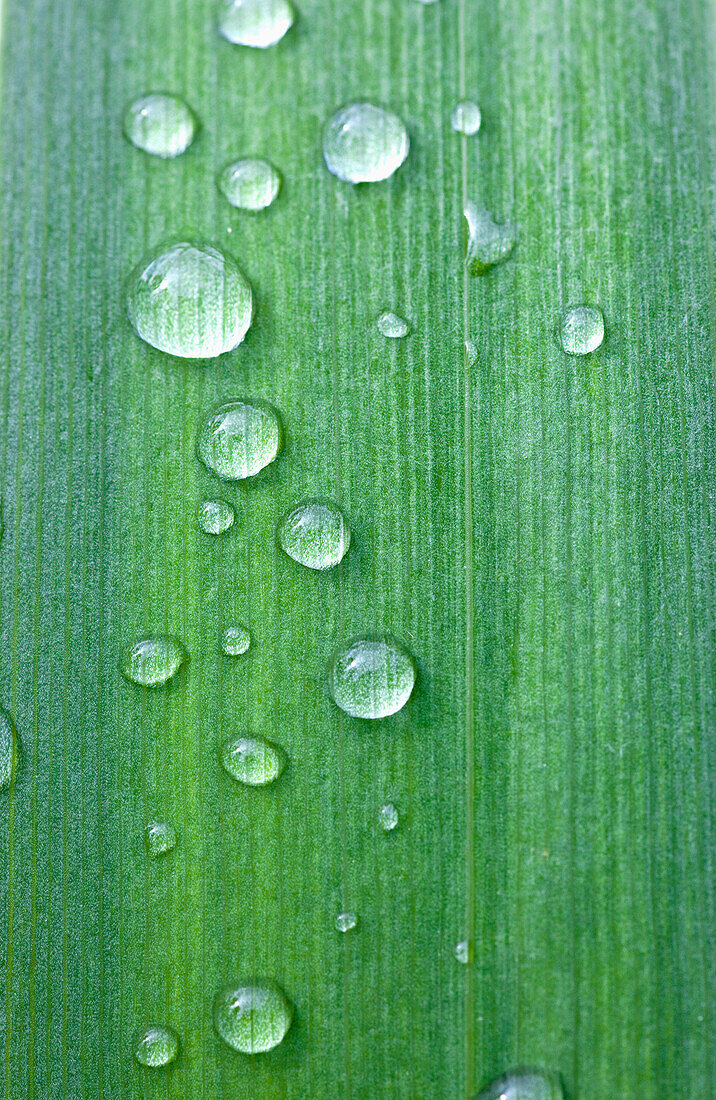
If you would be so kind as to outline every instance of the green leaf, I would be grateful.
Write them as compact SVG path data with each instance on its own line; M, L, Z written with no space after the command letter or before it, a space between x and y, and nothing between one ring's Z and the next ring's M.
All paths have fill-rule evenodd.
M268 51L233 46L217 35L213 2L6 0L2 12L2 492L0 704L13 716L21 752L13 783L0 797L5 1098L465 1098L515 1066L559 1072L571 1100L704 1097L716 1075L714 1044L714 441L714 19L708 4L529 0L302 1L296 25ZM258 312L243 345L206 364L170 358L138 341L125 315L125 278L153 247L189 236L227 250L253 284ZM329 700L325 666L336 645L370 629L391 632L416 656L417 690L398 715L373 723L347 718ZM389 182L350 187L328 174L321 155L321 127L337 108L356 99L383 105L407 122L411 155ZM208 411L237 395L266 400L282 412L286 448L255 480L221 486L195 456L197 430ZM278 982L296 1009L287 1038L270 1053L246 1057L221 1042L211 1023L216 991L254 976ZM302 568L276 546L275 525L299 499L337 500L354 536L344 563L325 574ZM131 146L121 131L127 104L151 90L179 94L202 126L184 155L160 161ZM216 186L216 174L239 157L265 157L284 179L277 202L256 216L230 207ZM122 650L157 633L179 638L190 659L165 687L142 689L119 675ZM478 279L466 272L461 214L469 201L518 233L513 253ZM280 744L289 763L270 787L237 785L218 762L221 742L250 734ZM565 309L584 303L604 310L606 341L586 358L565 357L556 334ZM181 1053L168 1068L148 1069L132 1058L134 1038L153 1023L178 1033ZM234 527L217 538L198 528L198 504L219 496L236 508ZM449 113L465 97L481 105L483 128L471 138L452 132ZM156 821L176 828L176 848L149 862L144 829ZM253 647L236 659L221 654L220 635L233 624L249 627ZM410 335L388 341L375 324L386 309L409 321ZM399 810L398 828L384 833L378 815L388 801ZM334 917L353 910L358 925L341 936ZM467 966L452 954L467 939Z

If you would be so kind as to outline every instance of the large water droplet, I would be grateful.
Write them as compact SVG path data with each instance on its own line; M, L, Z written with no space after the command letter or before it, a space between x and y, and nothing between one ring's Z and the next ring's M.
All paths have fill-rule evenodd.
M175 827L167 822L153 822L145 827L145 846L149 859L155 859L171 851L176 847L177 837Z
M401 338L407 335L409 331L409 327L407 323L403 318L391 311L385 311L378 317L377 326L383 336L394 339Z
M235 514L232 505L222 500L209 500L201 503L198 510L199 525L205 533L215 535L221 534L228 530L234 524Z
M356 103L342 108L327 123L324 129L323 142L324 157L329 170L340 179L350 183L373 182L387 179L397 170L407 157L410 145L407 131L401 119L393 113L367 103Z
M329 668L329 689L336 704L349 715L360 718L377 719L392 715L401 709L409 699L415 683L416 669L412 655L390 634L367 634L356 638L334 655Z
M185 659L186 653L181 643L172 637L163 635L138 641L124 651L120 663L120 670L127 680L145 686L155 686L163 684L177 672Z
M248 629L242 625L235 625L226 628L223 633L221 639L221 647L222 651L225 655L234 657L246 653L250 647L251 643L251 635Z
M274 45L282 39L295 21L295 11L289 0L223 0L220 6L218 28L221 35L231 43L257 48L267 48Z
M602 344L604 337L604 317L602 311L598 308L582 305L569 310L563 319L560 333L563 350L568 354L578 356L586 355L598 349Z
M396 807L391 803L387 803L381 807L379 815L380 825L385 832L393 831L398 826L399 816Z
M338 914L335 919L335 926L337 931L344 933L353 929L357 926L358 920L357 914L349 910Z
M256 737L241 737L225 742L220 751L221 766L237 781L250 786L265 786L275 781L281 774L285 765L285 755L278 746L262 738Z
M479 1093L475 1100L563 1100L564 1093L558 1076L538 1070L525 1070L506 1074L492 1082Z
M152 155L167 159L177 157L186 150L195 137L198 127L197 117L188 105L177 95L158 93L150 93L132 102L125 111L123 125L124 134L134 146Z
M517 242L516 231L512 224L498 225L487 210L471 202L467 202L464 212L464 216L467 229L466 254L466 265L471 275L482 275L488 272L490 268L508 258Z
M0 708L0 791L8 788L12 782L17 762L17 740L13 720L7 712Z
M179 1047L179 1039L175 1032L170 1028L160 1025L153 1025L139 1032L135 1037L133 1047L135 1059L144 1066L154 1068L165 1066L176 1058Z
M216 997L214 1004L214 1025L219 1036L234 1050L249 1054L261 1053L272 1049L282 1041L290 1026L293 1016L293 1006L277 983L267 980L251 979L226 986Z
M216 357L235 348L243 341L253 319L253 297L250 285L233 259L215 247L178 241L169 247L156 250L135 269L130 277L127 299L128 316L137 334L154 348L177 357L203 359Z
M481 123L481 111L477 104L471 101L462 101L457 104L452 111L450 120L452 128L457 132L467 135L473 135L479 130Z
M462 940L455 945L454 954L457 961L465 965L469 963L470 959L470 945L468 940Z
M223 405L207 416L200 430L197 443L197 453L200 460L222 480L240 480L253 476L275 459L281 448L282 442L281 423L277 411L267 403L259 401L249 402L237 399Z
M297 504L285 517L279 526L278 533L279 542L283 550L295 561L313 570L326 570L336 565L343 559L350 545L350 532L348 524L338 506L329 501L314 499Z
M271 205L277 197L281 186L281 177L278 171L266 160L246 158L235 162L225 168L218 177L218 187L231 205L244 210L257 211L264 209Z

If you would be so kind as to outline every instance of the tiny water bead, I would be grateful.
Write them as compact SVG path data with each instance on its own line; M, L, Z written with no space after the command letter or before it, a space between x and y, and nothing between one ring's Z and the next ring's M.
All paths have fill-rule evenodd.
M386 833L392 831L398 826L399 816L396 807L391 803L387 803L381 807L379 814L379 819L381 827Z
M351 536L349 526L337 505L329 501L313 499L301 503L292 508L284 518L278 528L279 544L287 555L300 564L315 570L326 570L338 564L348 551Z
M204 359L213 358L236 348L244 339L253 319L254 302L250 285L234 260L215 246L180 241L166 248L157 249L136 268L130 277L127 298L129 320L140 338L156 349L181 358Z
M598 349L603 342L605 329L603 313L599 308L582 305L569 310L563 319L560 333L563 350L569 355L580 356L586 355Z
M241 783L252 787L265 786L275 781L283 772L285 765L285 754L278 746L262 738L256 737L240 737L223 743L220 752L220 760L223 767L232 778Z
M470 948L469 941L465 940L461 940L455 945L454 954L457 961L462 964L468 964L470 960Z
M325 125L323 137L323 149L325 161L330 172L347 183L375 182L387 179L402 165L408 155L410 144L407 131L401 119L393 113L368 103L355 103L340 109Z
M155 859L170 852L176 847L177 835L174 826L167 822L152 822L146 826L144 835L146 852L150 859Z
M153 1025L138 1033L135 1037L133 1048L135 1058L141 1065L152 1068L158 1068L169 1064L176 1058L179 1047L179 1039L175 1032L170 1028L160 1025Z
M267 161L260 159L247 158L236 161L225 168L218 177L218 185L221 192L230 204L237 208L252 211L262 210L270 206L278 196L281 185L281 177L277 169Z
M230 529L234 522L235 514L232 505L222 500L209 500L201 503L198 510L199 525L205 533L215 535L221 534Z
M385 311L378 317L377 326L381 334L385 337L395 339L405 337L409 332L409 325L403 318L391 311Z
M335 927L337 931L344 933L353 929L357 926L358 920L356 913L349 911L338 913L335 919Z
M478 132L481 125L481 111L477 104L471 101L460 101L453 109L450 118L452 128L457 132L470 136Z
M14 724L12 719L6 711L0 708L0 790L5 790L11 785L14 775L17 762L17 742Z
M557 1075L539 1070L523 1070L503 1075L489 1084L477 1095L476 1100L564 1100L564 1091Z
M223 653L227 656L233 657L243 655L249 650L251 643L251 635L248 629L242 625L235 625L226 628L222 634L221 639L221 648Z
M208 415L201 427L197 443L197 453L200 460L223 481L241 480L255 475L275 459L282 446L282 435L281 422L277 411L268 403L257 401L250 402L236 399L223 405Z
M487 273L492 267L508 258L514 248L517 239L515 227L509 224L501 225L495 223L490 212L469 201L464 210L464 217L467 231L466 246L466 265L470 275L482 275Z
M198 119L190 107L179 96L163 93L151 93L135 100L126 109L123 120L123 131L128 140L136 147L151 155L166 159L177 157L187 149L194 139L198 130Z
M278 1045L284 1038L291 1024L294 1012L293 1006L277 982L260 979L251 979L235 984L230 984L217 994L214 1004L214 1025L217 1032L227 1045L239 1052L253 1054L269 1051Z
M295 11L289 0L222 0L219 9L218 29L220 34L231 43L256 48L267 48L276 44L283 38L295 21Z
M329 690L335 702L346 713L356 718L377 719L394 714L403 707L411 695L416 680L416 668L412 655L390 634L367 634L355 638L333 656L329 669Z
M186 651L179 641L167 635L160 635L155 637L143 639L128 647L121 656L120 670L125 678L134 683L148 687L162 685L174 676L186 659Z

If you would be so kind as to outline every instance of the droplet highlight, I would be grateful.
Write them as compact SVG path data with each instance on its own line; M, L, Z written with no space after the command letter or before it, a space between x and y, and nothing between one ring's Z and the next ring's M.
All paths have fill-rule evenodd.
M141 1065L151 1068L159 1068L167 1065L175 1059L178 1053L179 1041L177 1034L170 1028L160 1025L153 1025L138 1033L135 1037L133 1048L135 1058Z
M248 629L242 625L235 625L226 628L222 634L221 639L221 648L223 653L227 656L236 657L244 654L249 650L251 643L251 635Z
M278 745L259 737L240 737L226 742L220 749L220 763L231 777L242 784L254 787L265 786L275 781L283 772L285 765L285 755Z
M292 1022L294 1011L293 1006L279 985L271 980L252 979L227 986L217 994L214 1004L214 1023L216 1031L226 1044L236 1051L248 1054L262 1053L271 1050L283 1040Z
M209 359L233 350L244 340L253 318L254 305L251 287L234 260L216 247L180 241L167 248L157 249L136 268L130 277L127 298L127 309L130 322L140 338L158 350L181 358Z
M284 37L295 21L295 11L289 0L225 0L220 4L218 28L222 37L234 44L265 49L276 44Z
M387 338L394 339L398 339L406 336L410 332L408 323L401 317L395 313L390 311L385 311L377 318L377 327L381 334Z
M197 443L197 453L200 460L223 481L241 480L255 475L275 459L282 446L282 429L278 413L268 402L235 400L223 405L208 415L201 427Z
M209 500L201 503L198 510L198 517L199 525L205 533L213 535L222 534L231 528L235 519L235 514L232 505L222 500Z
M605 330L603 313L599 308L582 305L570 309L563 319L560 332L562 346L567 355L582 356L592 353L603 344Z
M221 192L230 204L237 208L249 211L260 211L270 206L278 196L282 181L278 170L266 160L247 158L235 162L223 169L218 178L218 185Z
M7 712L0 708L0 791L9 788L13 780L17 763L17 739L13 720Z
M297 505L289 511L280 524L278 530L279 544L286 554L300 564L314 570L327 570L340 563L350 547L350 529L338 505L326 500L312 499Z
M539 1070L523 1070L506 1074L495 1080L478 1093L476 1100L564 1100L563 1088L557 1075Z
M166 159L174 158L184 153L194 139L198 130L198 118L186 102L176 95L161 93L151 93L135 100L126 109L123 119L123 131L128 140L137 148L151 155Z
M391 112L367 103L356 103L344 107L333 115L324 128L323 141L324 158L329 171L343 181L350 183L375 182L387 179L402 165L408 155L410 144L407 131L401 119Z
M152 822L146 826L144 836L146 852L150 859L156 859L170 852L176 847L177 835L174 826L167 822Z
M457 961L466 966L470 960L470 948L469 941L465 940L461 940L455 946L454 951L454 955Z
M471 101L460 101L453 109L451 113L450 120L453 130L468 136L472 136L479 131L481 124L481 111L477 104Z
M335 927L338 932L344 933L353 929L357 926L358 920L356 913L349 911L338 913L335 919Z
M123 653L120 663L120 670L125 678L136 684L149 687L162 685L175 675L186 658L186 651L179 641L169 636L161 635L156 637L141 640L128 647Z
M416 677L416 667L412 655L390 634L366 634L356 638L334 655L329 668L329 690L336 704L346 713L353 717L371 719L383 718L398 712L407 702L414 688Z
M464 209L464 216L466 227L466 265L470 275L484 275L494 266L506 260L513 250L517 240L516 229L510 224L500 225L495 223L490 212L469 201Z
M397 827L399 820L398 812L394 804L387 803L381 807L379 814L379 820L381 828L386 832L391 832Z

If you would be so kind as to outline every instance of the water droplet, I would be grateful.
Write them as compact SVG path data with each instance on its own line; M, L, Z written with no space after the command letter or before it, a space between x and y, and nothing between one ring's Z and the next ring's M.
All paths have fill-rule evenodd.
M416 669L412 655L390 634L366 634L356 638L334 655L329 670L329 689L334 700L340 708L353 717L374 719L386 717L399 711L409 699L415 683Z
M393 113L367 103L356 103L342 108L327 123L324 129L323 142L324 157L329 170L340 179L349 183L373 182L387 179L400 167L408 155L410 143L406 128L400 118Z
M163 684L177 673L187 654L180 642L170 636L160 636L140 640L125 650L120 661L120 670L127 680L145 686L155 686Z
M315 570L326 570L338 564L346 554L350 544L350 529L338 506L327 500L312 499L299 504L289 511L279 526L278 533L279 542L285 553L298 563Z
M281 422L277 412L268 402L235 400L219 407L206 418L200 430L197 443L197 453L200 460L222 480L241 480L255 475L275 459L282 446Z
M559 1079L556 1075L538 1070L526 1070L506 1074L492 1082L479 1093L475 1100L564 1100L564 1093Z
M265 786L275 781L283 772L285 765L285 754L278 746L262 738L256 737L239 737L223 744L220 751L221 766L237 781L250 786Z
M399 816L396 807L391 803L387 803L381 807L379 815L380 823L383 830L387 832L393 831L398 826Z
M282 1041L292 1023L294 1007L278 984L270 980L250 979L237 984L230 984L217 994L214 1004L214 1025L219 1036L233 1049L242 1053L253 1054L271 1050Z
M11 785L17 763L17 740L13 720L7 712L0 708L0 790L4 790Z
M295 11L289 0L223 0L220 8L218 29L220 34L231 43L257 48L267 48L279 42L291 27L295 19Z
M244 625L235 625L225 629L221 638L221 648L223 653L228 656L238 656L247 652L250 647L251 641L251 636L249 631Z
M177 157L189 147L198 130L198 119L190 107L179 97L172 94L152 93L136 99L126 109L123 120L124 134L134 146L148 153L165 159Z
M136 1060L144 1066L153 1068L165 1066L176 1058L179 1047L179 1038L172 1029L159 1025L153 1025L139 1032L135 1037L133 1048Z
M335 919L335 926L337 931L344 933L355 928L358 922L357 915L351 911L346 911L338 914Z
M456 960L462 964L468 964L470 960L470 948L469 941L463 940L455 944L454 953Z
M175 828L169 822L153 822L145 827L145 846L149 859L155 859L173 850L178 842Z
M471 101L462 101L457 104L452 111L450 119L453 130L468 135L473 135L479 130L481 123L481 111L477 104Z
M226 531L234 524L235 514L232 505L222 500L211 500L200 503L198 513L199 525L206 534L218 535Z
M469 201L463 211L467 229L466 256L466 265L471 275L483 275L492 267L508 258L517 242L516 231L512 224L499 225L494 222L490 213Z
M598 308L582 305L569 310L562 321L561 332L562 347L567 354L578 356L587 355L600 347L604 338L604 317L602 311Z
M379 317L377 321L377 326L382 335L388 338L401 338L407 335L409 331L409 327L407 323L403 318L391 311L385 311Z
M244 210L257 211L264 209L271 205L277 197L281 186L281 177L278 171L266 160L246 158L235 162L225 168L218 177L219 189L231 205Z
M214 358L237 347L244 339L253 319L253 297L250 285L233 259L214 246L177 242L169 247L157 249L136 268L130 277L127 302L129 320L139 336L154 348L178 357L200 359Z
M477 346L472 340L467 340L465 343L465 349L468 360L471 363L476 363L478 356L478 351Z
M425 6L427 6L438 2L438 0L418 0L418 2Z

